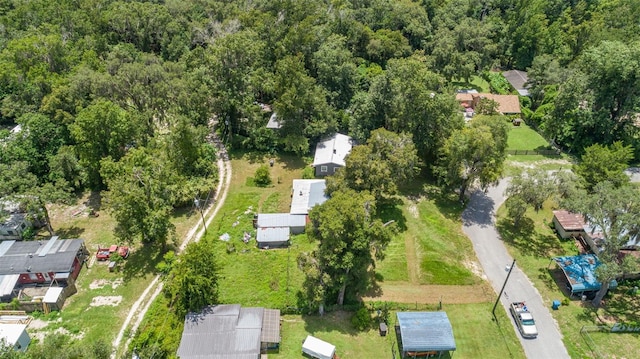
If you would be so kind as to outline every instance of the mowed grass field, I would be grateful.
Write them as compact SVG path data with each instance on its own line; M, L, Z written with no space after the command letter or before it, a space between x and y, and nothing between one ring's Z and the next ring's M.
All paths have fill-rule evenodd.
M293 237L289 249L257 250L254 236L246 245L241 239L244 232L255 233L252 223L254 213L289 212L292 179L301 178L307 162L291 156L276 156L274 166L269 168L274 183L266 188L254 187L252 179L256 169L269 161L269 157L237 152L232 154L233 178L230 191L223 207L208 229L207 238L215 246L221 266L220 299L221 303L240 303L244 306L261 306L283 309L287 312L295 311L304 276L295 261L299 253L312 251L318 244L309 241L304 234ZM413 273L418 279L415 285L436 284L477 284L481 281L464 263L475 259L470 242L462 235L459 217L461 208L428 186L418 185L410 199L403 199L380 210L384 220L395 219L401 230L389 246L384 260L376 264L378 280L385 283L410 282L410 272L407 257L413 254ZM376 329L362 332L356 331L350 323L352 313L347 311L331 311L324 316L295 314L283 315L281 348L278 353L269 353L276 358L301 358L301 342L309 333L337 345L340 358L392 358L391 350L395 336L380 337ZM498 315L499 322L492 321L491 310L492 303L488 301L483 303L446 305L443 309L450 315L458 349L453 356L460 358L524 358L523 353L506 315ZM393 303L396 309L415 310L412 299L407 304ZM227 241L219 240L224 233L231 238ZM434 305L428 310L438 310Z
M572 358L599 358L600 354L607 358L640 358L640 335L636 333L611 333L595 332L581 333L581 328L602 325L611 325L617 320L640 321L640 295L632 296L628 294L631 284L622 284L619 288L611 292L613 295L605 299L606 309L595 310L589 301L583 302L578 298L570 298L570 304L552 312L564 337L563 340ZM550 201L538 212L528 210L525 217L520 222L518 227L514 227L512 221L506 218L506 210L503 205L498 211L497 227L510 253L518 262L518 267L524 271L539 291L544 301L550 307L553 300L562 300L568 297L562 273L550 259L555 256L580 254L573 240L561 240L555 233L552 227L553 210L556 204Z

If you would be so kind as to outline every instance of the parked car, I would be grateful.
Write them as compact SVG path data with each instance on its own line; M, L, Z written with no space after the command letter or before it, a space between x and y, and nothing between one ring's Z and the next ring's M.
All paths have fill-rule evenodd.
M99 247L96 253L96 257L98 261L104 261L109 260L112 254L116 253L123 258L128 258L129 254L129 247L125 246L112 245L107 248L101 248Z
M538 334L537 328L533 316L529 310L524 302L514 302L510 304L510 312L515 321L518 328L521 334L525 338L536 338Z

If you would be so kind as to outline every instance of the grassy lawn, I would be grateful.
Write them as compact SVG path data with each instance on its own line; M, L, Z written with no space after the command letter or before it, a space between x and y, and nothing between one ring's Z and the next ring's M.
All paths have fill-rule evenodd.
M490 93L490 86L488 82L481 77L473 75L470 82L465 81L467 80L461 79L452 83L455 89L474 89L481 93Z
M510 150L534 150L551 149L549 143L539 134L533 129L523 122L520 126L510 126L507 149Z
M551 256L579 254L577 248L572 240L560 240L551 227L553 203L546 203L544 209L537 213L530 210L516 229L511 220L505 219L506 211L504 206L499 209L497 222L499 231L512 256L517 259L519 268L523 270L539 291L545 303L551 305L552 300L567 298L568 293L563 290L564 282L555 278L563 278L562 272L551 263ZM638 334L622 333L596 333L581 334L581 328L614 323L616 317L637 321L640 317L640 295L630 298L625 293L629 290L628 285L622 284L607 301L607 310L601 309L596 311L588 302L582 302L576 298L572 298L569 304L552 313L558 324L564 337L564 342L572 358L597 358L595 351L602 353L605 357L629 358L640 357L640 346L638 346Z
M314 316L284 315L281 330L282 341L280 351L268 356L278 359L301 358L301 344L307 335L313 335L336 346L336 354L342 358L393 358L392 350L399 359L400 354L394 327L396 321L395 312L391 312L389 331L386 337L379 336L377 328L361 332L354 329L350 322L352 313L340 311L329 313L322 317ZM451 322L457 349L453 354L452 358L525 358L524 354L515 335L508 318L504 312L498 311L498 321L493 320L490 303L470 305L448 305L443 308L446 312ZM438 308L419 308L419 310L435 310Z

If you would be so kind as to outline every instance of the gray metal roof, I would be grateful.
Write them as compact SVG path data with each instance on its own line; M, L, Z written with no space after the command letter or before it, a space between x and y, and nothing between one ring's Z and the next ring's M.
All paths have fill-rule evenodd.
M324 203L329 198L325 195L326 183L325 179L295 179L293 182L292 200L290 214L308 214L309 210L315 205Z
M199 313L189 313L185 318L185 323L181 341L177 354L180 359L257 359L260 354L261 336L265 308L243 308L237 305L221 305L209 306Z
M52 237L49 241L5 241L0 244L0 275L27 273L28 272L36 273L53 272L67 272L71 270L75 257L83 245L84 241L80 239L71 239L61 240L56 237Z
M352 148L352 140L349 136L337 133L332 137L326 140L319 142L316 146L313 165L314 167L320 165L332 163L337 165L344 166L346 157L350 152Z
M281 339L280 336L280 311L272 309L264 309L264 313L262 323L261 342L268 343L279 343Z
M403 351L447 351L456 350L456 346L451 325L446 312L398 312L397 317L400 328Z
M304 215L292 215L288 213L272 213L268 214L258 214L257 221L257 227L304 227L306 224L306 219Z
M290 227L259 227L257 230L257 234L256 239L258 243L279 243L287 241L290 239Z
M528 80L528 76L527 72L518 70L510 70L502 73L509 83L517 90L527 89L525 85Z

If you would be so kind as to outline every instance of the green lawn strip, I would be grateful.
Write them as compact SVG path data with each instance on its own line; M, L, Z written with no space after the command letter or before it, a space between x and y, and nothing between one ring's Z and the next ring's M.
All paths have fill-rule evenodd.
M473 251L471 243L466 236L462 233L460 221L447 218L441 212L440 208L431 200L422 200L418 205L419 217L411 219L410 231L417 239L420 263L422 274L420 280L421 284L469 285L478 283L479 279L463 264L473 256Z
M269 354L269 357L286 359L291 358L300 358L302 341L309 335L315 336L336 346L336 354L342 358L392 358L391 348L395 349L396 357L400 357L394 327L396 320L395 312L391 312L389 331L386 337L380 337L377 328L361 332L355 331L350 322L351 312L333 312L321 317L315 316L283 315L281 334L282 340L280 351L274 354ZM492 303L482 303L480 304L446 305L444 309L450 319L457 349L451 357L458 358L521 358L525 357L514 331L505 312L501 311L497 313L498 321L493 320L491 312ZM419 307L418 311L432 311L436 309ZM410 311L416 308L406 308Z
M577 255L578 251L572 240L560 240L551 227L553 203L546 203L544 208L537 213L532 210L527 211L526 216L520 222L518 228L514 228L512 221L505 218L506 210L503 205L497 212L497 227L510 253L517 261L518 268L525 272L540 293L545 303L550 307L553 300L562 300L567 297L561 287L565 285L563 281L557 281L554 277L563 277L562 273L551 261L551 257L563 255ZM578 298L572 298L568 306L561 306L559 310L552 312L564 337L563 340L571 358L587 358L594 357L592 345L608 357L640 357L640 347L624 345L625 341L637 341L637 334L629 334L611 333L596 335L592 335L593 343L579 332L583 326L591 327L600 324L596 318L596 313L589 303L582 303ZM602 317L611 315L602 309L597 312ZM635 309L636 313L640 314L640 309ZM619 289L613 293L620 293Z
M541 135L524 123L519 126L510 126L509 134L508 135L507 150L530 150L551 149L549 144Z
M452 82L452 86L456 89L474 89L481 93L490 93L490 86L488 82L481 77L475 75L471 77L471 82L468 82L464 79L460 79L457 81Z
M406 254L405 238L408 234L406 228L407 225L406 220L409 215L406 210L404 203L395 203L380 207L379 213L384 222L394 220L400 233L393 237L386 250L384 260L376 262L376 277L381 281L408 281L409 277L408 274Z

